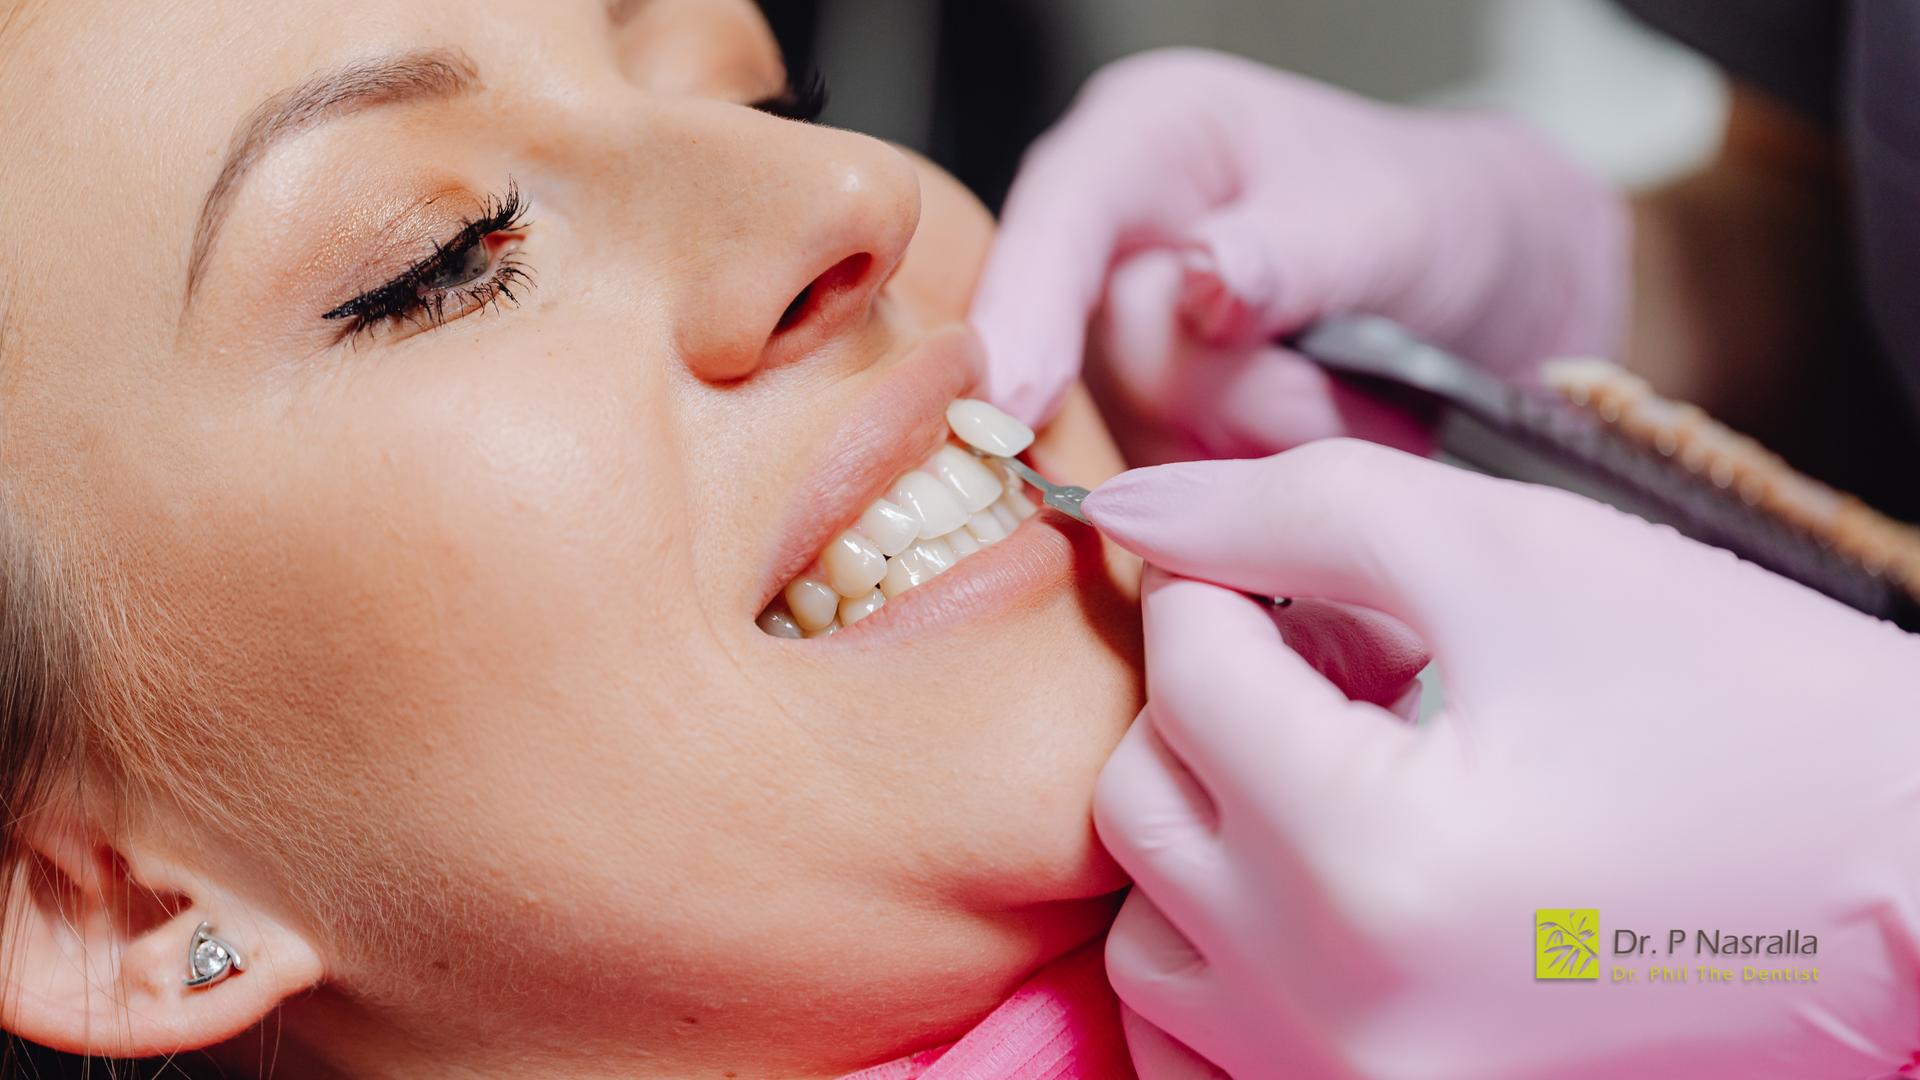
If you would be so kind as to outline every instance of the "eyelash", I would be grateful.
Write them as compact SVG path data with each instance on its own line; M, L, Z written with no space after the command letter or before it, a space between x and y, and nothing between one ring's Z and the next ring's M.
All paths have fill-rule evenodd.
M427 330L490 305L519 302L513 287L531 285L530 275L511 250L495 259L485 245L496 236L516 233L526 227L526 206L516 186L510 182L505 196L489 199L482 216L469 222L449 241L436 245L436 250L390 281L323 314L323 320L344 321L343 341L405 320ZM434 283L466 271L475 252L486 252L489 262L479 275L444 286Z
M752 103L751 107L769 114L803 122L813 122L822 114L830 96L824 77L818 72L814 72L799 86L790 84L778 95Z

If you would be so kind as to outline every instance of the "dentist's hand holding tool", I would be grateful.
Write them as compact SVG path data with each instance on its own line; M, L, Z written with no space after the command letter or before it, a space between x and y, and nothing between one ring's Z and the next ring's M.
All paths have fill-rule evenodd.
M1092 494L1083 507L1105 533L1153 564L1144 594L1149 704L1103 773L1095 804L1100 837L1138 883L1108 940L1108 969L1121 998L1142 1017L1238 1079L1337 1077L1509 1080L1518 1078L1883 1077L1920 1062L1920 640L1723 553L1573 495L1485 478L1363 443L1330 440L1264 460L1185 463L1127 473ZM1436 656L1449 692L1445 709L1422 727L1344 694L1284 643L1267 609L1243 594L1323 597L1389 614L1413 629ZM1597 982L1535 981L1535 908L1598 908ZM1697 933L1813 936L1815 955L1696 955ZM1136 1021L1131 1028L1143 1080L1184 1076L1179 1050ZM1749 981L1747 971L1810 971L1819 981ZM1655 967L1686 971L1686 982L1647 982ZM1635 934L1633 951L1616 957L1617 930ZM1731 973L1727 982L1700 980L1705 967Z
M1354 434L1416 446L1425 436L1404 418L1340 388L1307 361L1271 343L1329 311L1365 311L1393 318L1421 337L1511 376L1550 356L1607 353L1620 320L1626 280L1626 214L1616 195L1580 173L1518 124L1486 115L1392 108L1224 54L1172 49L1114 63L1092 79L1066 118L1030 150L1003 212L1000 236L976 294L971 316L986 345L988 400L1035 427L1050 416L1079 370L1088 318L1105 301L1104 345L1129 399L1200 454L1250 457L1331 435Z

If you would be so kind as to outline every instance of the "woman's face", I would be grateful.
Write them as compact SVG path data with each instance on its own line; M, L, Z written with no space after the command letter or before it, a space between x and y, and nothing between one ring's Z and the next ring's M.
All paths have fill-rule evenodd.
M977 347L961 323L992 226L951 179L877 141L743 108L783 88L778 52L748 0L328 0L34 1L0 7L0 317L4 317L4 464L27 519L130 612L119 644L149 706L147 746L186 797L129 839L194 867L299 928L325 957L329 986L289 1006L287 1033L357 1069L420 1055L451 1066L470 1053L566 1056L644 1045L662 1071L734 1067L820 1075L954 1037L1040 963L1100 931L1120 878L1091 837L1093 777L1139 703L1132 612L1107 581L1097 540L1051 513L851 629L813 641L770 638L754 618L867 505L944 438L944 406L974 389Z

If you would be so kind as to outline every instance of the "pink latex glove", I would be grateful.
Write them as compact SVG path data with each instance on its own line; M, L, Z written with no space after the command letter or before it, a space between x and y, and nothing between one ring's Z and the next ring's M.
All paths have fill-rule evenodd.
M1092 78L1065 119L1030 149L1004 209L999 237L975 296L971 317L986 346L988 398L1034 426L1051 416L1080 367L1088 318L1105 298L1104 345L1124 394L1138 408L1215 454L1265 453L1349 431L1401 443L1420 438L1406 420L1336 388L1316 368L1270 343L1326 312L1365 311L1395 318L1422 337L1510 375L1552 356L1609 353L1623 315L1628 220L1618 197L1582 174L1522 126L1493 116L1389 107L1225 54L1183 49L1147 53L1110 65Z
M1108 974L1127 1006L1141 1080L1208 1075L1169 1035L1240 1080L1338 1078L1863 1078L1913 1074L1920 1029L1920 640L1726 554L1570 494L1481 477L1368 444L1335 439L1263 460L1175 464L1123 474L1085 501L1103 531L1153 564L1144 592L1149 703L1102 774L1094 807L1099 836L1137 883L1108 940ZM1347 697L1286 646L1266 608L1238 592L1341 600L1396 617L1432 648L1449 701L1424 727ZM1597 982L1535 981L1535 908L1597 908ZM1814 934L1816 955L1696 955L1698 930L1737 935ZM1742 982L1747 968L1818 970L1818 982ZM1642 951L1616 957L1617 930L1650 936ZM1687 970L1687 982L1647 982L1657 967ZM1732 983L1701 983L1699 967L1733 971Z

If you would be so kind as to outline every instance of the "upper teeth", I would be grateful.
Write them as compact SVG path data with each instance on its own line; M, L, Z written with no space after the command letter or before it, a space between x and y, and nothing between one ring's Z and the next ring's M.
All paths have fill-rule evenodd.
M772 636L790 638L824 636L873 614L889 599L948 570L961 559L1008 536L1035 508L1022 492L1020 480L949 444L934 454L924 465L900 475L884 497L874 501L854 526L835 538L812 567L791 582L758 619L759 627ZM955 401L946 414L956 435L987 453L1005 456L1023 451L1034 436L1025 426L981 401Z

